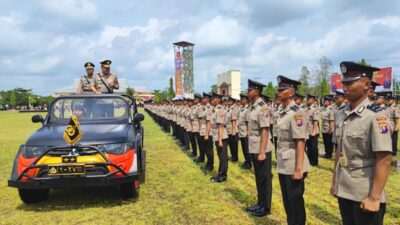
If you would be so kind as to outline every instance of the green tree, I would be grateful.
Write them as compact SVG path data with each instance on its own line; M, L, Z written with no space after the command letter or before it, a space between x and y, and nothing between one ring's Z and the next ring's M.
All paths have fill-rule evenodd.
M371 65L369 64L367 64L366 60L363 58L362 58L359 63L362 65L369 66Z
M127 87L125 93L130 96L133 96L135 93L135 89L132 87Z
M17 99L16 92L14 91L12 91L10 98L10 105L14 107L15 106L17 105Z
M154 101L156 103L158 103L164 100L165 98L166 100L168 95L167 90L168 89L166 89L162 91L160 90L154 90L154 96L155 94Z
M169 99L173 99L175 96L175 94L173 86L174 82L173 84L173 78L171 77L169 81L169 86L168 93Z
M332 64L331 60L324 56L318 60L318 65L315 71L314 77L316 82L314 89L314 93L318 96L321 97L330 94L330 90L329 83L331 72Z
M215 84L211 86L211 94L213 92L217 92L218 90L218 86L219 85Z
M273 99L274 97L275 99L275 95L277 92L277 88L272 85L274 84L270 81L267 85L265 89L264 87L263 94L264 94Z
M302 84L298 87L297 92L302 95L310 94L312 93L312 89L310 85L310 72L306 65L301 68L301 72L299 80Z

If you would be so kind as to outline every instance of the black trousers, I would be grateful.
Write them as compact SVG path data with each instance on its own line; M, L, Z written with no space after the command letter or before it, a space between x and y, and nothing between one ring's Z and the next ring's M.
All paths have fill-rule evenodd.
M198 146L199 152L199 159L203 161L204 161L205 157L205 147L203 141L204 141L203 137L202 139L199 132L194 132L195 138Z
M273 124L270 124L269 131L270 129L270 137L273 137ZM273 144L274 142L274 140L272 139Z
M169 124L171 124L170 120L165 120L166 126L166 132L169 133L170 133L171 129L171 125Z
M213 167L214 163L214 158L213 145L212 138L210 135L209 138L210 139L206 140L205 141L204 136L201 136L201 138L203 141L204 148L206 157L207 157L207 162L206 164Z
M250 157L254 167L255 178L258 196L258 200L257 205L264 207L267 209L271 209L272 191L272 171L271 173L272 165L271 167L272 161L272 154L273 153L270 152L266 153L266 159L262 161L258 161L258 154L250 154Z
M307 155L309 159L311 165L316 166L318 165L318 153L319 155L318 148L318 135L313 136L309 135L309 139L305 141L307 142L306 143Z
M288 225L305 225L306 221L306 214L303 195L305 186L304 183L304 178L308 175L305 172L303 180L295 181L292 179L292 175L279 174L279 180L283 199L285 211L287 216L287 221Z
M176 137L176 132L177 134L176 129L176 123L171 121L172 133L173 136Z
M392 153L394 156L397 155L397 147L398 135L398 131L394 131L392 135Z
M360 207L361 202L357 202L342 198L338 198L339 207L343 223L343 225L382 225L383 223L384 216L386 209L386 203L381 203L380 205L380 209L378 212L372 213L368 212L364 212Z
M195 133L191 132L187 132L189 136L190 143L192 148L192 154L195 156L197 156L197 148L196 137Z
M274 148L275 152L275 159L277 159L277 136L275 136L274 138L273 136L274 143L273 141L274 145L275 149Z
M229 145L230 150L232 159L233 161L237 161L238 159L238 143L239 137L238 139L238 134L234 135L228 135Z
M241 139L240 137L240 141L241 145L244 158L245 161L243 162L246 164L251 165L251 161L249 151L248 138L246 137L242 137Z
M325 150L325 155L329 157L332 157L333 149L332 134L326 133L322 133L323 137L323 141Z
M219 160L219 164L218 175L220 176L227 177L228 167L228 158L227 149L228 141L229 140L226 139L222 140L223 146L221 149L218 145L218 141L214 142L216 147Z
M185 147L190 148L190 139L189 132L188 132L183 128L182 127L183 137L183 144Z

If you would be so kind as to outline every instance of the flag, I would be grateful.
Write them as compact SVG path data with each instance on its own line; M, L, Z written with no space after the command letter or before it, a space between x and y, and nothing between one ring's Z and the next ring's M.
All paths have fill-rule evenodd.
M80 128L79 122L76 116L74 115L72 115L70 120L64 132L64 134L63 136L66 142L70 144L74 144L76 143L82 138L83 134L83 133Z

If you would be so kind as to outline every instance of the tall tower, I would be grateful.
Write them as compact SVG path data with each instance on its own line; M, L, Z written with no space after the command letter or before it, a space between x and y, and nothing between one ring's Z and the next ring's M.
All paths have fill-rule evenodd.
M193 50L194 44L184 41L173 43L174 52L175 56L175 86L176 90L175 91L176 97L180 98L184 97L189 98L194 98L194 85L193 62ZM183 84L182 81L182 75L183 77Z

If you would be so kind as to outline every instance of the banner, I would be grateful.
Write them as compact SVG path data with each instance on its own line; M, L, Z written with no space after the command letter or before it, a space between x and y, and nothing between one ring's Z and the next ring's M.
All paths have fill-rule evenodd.
M335 94L336 92L336 90L342 91L343 89L343 84L341 82L342 78L342 74L337 73L333 73L331 76L330 87L330 94Z
M373 77L373 81L374 81L379 84L381 85L379 86L377 86L375 91L377 92L384 91L393 91L393 85L392 68L390 67L386 67L388 68L382 68L381 70L374 72Z
M183 59L184 83L184 97L189 98L193 98L194 94L194 88L193 69L193 48L192 46L188 46L183 48L183 55L184 61Z
M175 60L175 94L177 98L183 98L183 87L182 83L183 65L183 58L181 54L181 52L179 48L174 48Z

